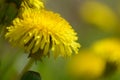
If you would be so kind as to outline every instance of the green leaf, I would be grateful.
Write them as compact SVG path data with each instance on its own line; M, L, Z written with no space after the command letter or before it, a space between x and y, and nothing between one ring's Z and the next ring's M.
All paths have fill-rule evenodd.
M22 77L21 80L41 80L40 74L37 72L31 71L26 72Z
M5 3L4 1L4 3L0 5L0 37L4 35L6 27L8 27L6 26L12 22L12 21L16 16L18 12L18 10L15 3Z
M20 8L20 3L21 5L22 0L6 0L7 3L15 3L17 6L17 8Z
M0 23L1 25L4 20L5 15L7 10L8 4L4 3L1 3L0 6Z
M7 7L7 9L3 20L4 22L3 23L7 24L11 23L12 20L16 17L18 10L16 7L16 4L12 3L9 3Z

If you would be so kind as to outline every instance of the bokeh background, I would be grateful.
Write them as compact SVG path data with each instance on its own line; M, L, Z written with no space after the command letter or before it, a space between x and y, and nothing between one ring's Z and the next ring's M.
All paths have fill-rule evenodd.
M46 9L58 13L69 22L78 34L77 34L79 38L78 42L80 43L82 47L81 47L78 55L74 55L71 57L67 58L63 58L59 57L55 60L52 55L48 58L48 57L43 58L42 61L37 61L30 70L34 71L39 72L42 78L42 80L120 80L120 38L120 7L120 1L118 0L42 0L45 4ZM28 54L24 54L25 52L21 49L14 47L11 46L4 37L5 31L5 25L11 22L17 14L20 3L21 0L0 0L0 80L14 80L15 78L21 71L27 62L28 60Z

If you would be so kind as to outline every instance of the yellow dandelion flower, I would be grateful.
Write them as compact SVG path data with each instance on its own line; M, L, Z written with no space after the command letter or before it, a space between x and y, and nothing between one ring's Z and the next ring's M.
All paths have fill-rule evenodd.
M44 5L42 1L40 0L23 0L21 4L21 6L19 10L18 16L20 16L21 18L21 16L25 10L30 9L35 9L40 10L44 8Z
M110 8L106 5L102 3L95 1L88 1L84 3L80 8L80 14L85 21L89 23L94 25L100 29L106 31L115 31L118 25L119 25L119 21L117 17L114 12L113 12L111 8Z
M85 52L84 50L79 52L81 54L78 54L72 57L72 58L68 64L68 70L69 74L75 77L80 77L80 76L84 78L90 79L97 78L101 77L104 73L104 71L106 67L106 61L105 61L101 58L97 56L96 56L89 51L86 50Z
M105 39L97 41L94 43L93 44L91 48L94 52L96 54L102 57L103 58L104 58L111 62L111 61L114 62L119 62L120 58L120 40L115 38L109 38Z
M24 6L26 5L29 6L31 8L35 8L39 9L44 8L44 5L42 1L40 0L23 0L22 4L20 5Z
M9 42L16 46L19 46L17 45L24 47L25 51L26 51L32 54L37 53L39 53L39 55L48 55L48 52L51 51L53 52L55 58L60 54L62 56L70 56L74 50L75 53L77 53L79 48L80 48L80 44L75 41L79 38L75 35L77 34L72 28L66 20L61 17L60 16L60 15L51 11L47 11L43 9L41 10L32 9L28 9L27 11L26 9L22 15L22 18L17 18L13 21L13 25L7 27L8 31L5 36L8 40L9 38ZM41 52L42 50L42 54Z

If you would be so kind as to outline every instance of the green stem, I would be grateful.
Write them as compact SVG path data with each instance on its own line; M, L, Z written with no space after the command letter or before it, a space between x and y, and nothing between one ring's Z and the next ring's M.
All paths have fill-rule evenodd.
M21 72L19 76L16 80L20 80L20 79L23 75L23 74L29 70L32 66L35 60L32 58L30 58L30 59Z

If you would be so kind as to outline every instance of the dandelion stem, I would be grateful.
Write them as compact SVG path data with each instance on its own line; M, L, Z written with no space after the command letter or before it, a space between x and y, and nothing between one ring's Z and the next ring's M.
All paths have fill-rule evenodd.
M21 72L18 78L20 79L23 75L23 74L29 70L32 66L34 62L34 60L35 59L31 58L30 59Z

